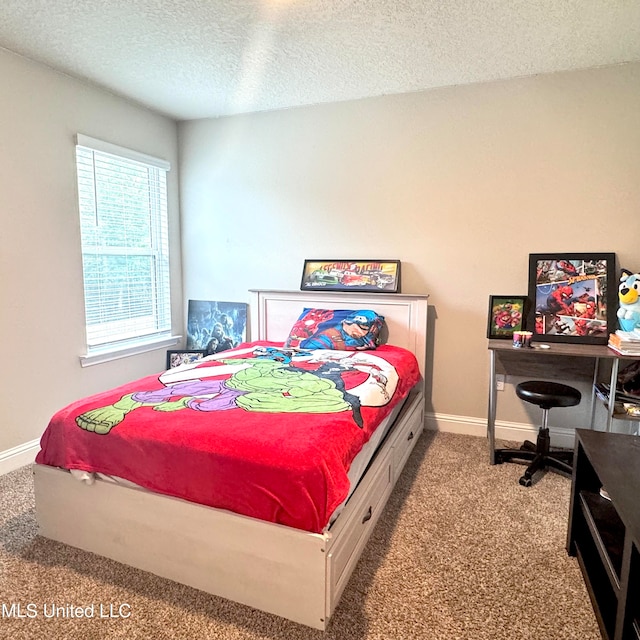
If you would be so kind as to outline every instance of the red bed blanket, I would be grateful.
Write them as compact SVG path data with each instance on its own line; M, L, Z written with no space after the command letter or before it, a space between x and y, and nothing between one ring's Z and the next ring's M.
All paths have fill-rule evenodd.
M321 532L349 492L348 472L351 462L380 423L420 379L416 358L406 349L384 345L373 351L287 350L275 343L250 343L81 400L55 413L42 438L37 463L117 476L159 493L312 532Z

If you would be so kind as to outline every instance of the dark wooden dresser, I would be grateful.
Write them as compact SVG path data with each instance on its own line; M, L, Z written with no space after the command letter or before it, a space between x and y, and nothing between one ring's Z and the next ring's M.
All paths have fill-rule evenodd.
M577 557L603 637L607 640L640 640L640 437L636 436L577 429L567 543L567 553ZM605 491L609 498L603 497Z

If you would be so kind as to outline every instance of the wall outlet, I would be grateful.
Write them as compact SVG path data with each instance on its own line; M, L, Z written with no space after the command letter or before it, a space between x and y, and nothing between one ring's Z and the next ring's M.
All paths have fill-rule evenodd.
M504 391L505 379L505 375L503 374L496 374L495 378L496 380L496 387L497 391Z

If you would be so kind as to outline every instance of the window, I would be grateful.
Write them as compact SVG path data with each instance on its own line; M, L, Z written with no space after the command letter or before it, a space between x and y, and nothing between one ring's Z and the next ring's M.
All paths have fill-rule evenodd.
M82 250L88 360L97 355L132 350L139 351L141 346L158 344L171 337L171 324L166 183L166 173L171 167L164 161L78 134L76 155Z

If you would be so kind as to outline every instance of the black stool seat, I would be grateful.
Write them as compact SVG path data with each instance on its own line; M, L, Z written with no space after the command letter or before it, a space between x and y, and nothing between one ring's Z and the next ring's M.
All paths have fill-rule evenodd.
M573 451L565 450L551 450L548 424L548 412L551 408L576 406L581 400L581 393L575 388L559 383L544 381L527 381L516 385L516 395L521 399L529 403L539 406L543 412L542 423L539 429L537 440L535 444L526 440L519 449L497 449L495 453L495 463L510 462L530 462L523 475L519 480L520 484L527 487L531 486L533 476L537 471L551 468L568 474L572 474L573 458Z
M573 387L558 383L543 381L527 381L517 385L516 390L517 396L523 400L539 406L544 409L548 409L556 407L566 407L578 405L581 400L581 393Z

